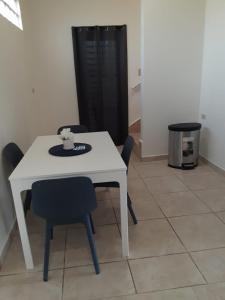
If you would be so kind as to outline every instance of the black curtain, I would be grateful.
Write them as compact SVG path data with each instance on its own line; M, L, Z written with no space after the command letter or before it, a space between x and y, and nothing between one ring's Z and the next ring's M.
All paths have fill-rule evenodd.
M75 69L76 77L80 124L86 125L90 131L109 131L112 138L117 145L123 144L125 139L128 134L128 90L127 67L127 34L126 25L120 26L102 26L80 27L72 27Z

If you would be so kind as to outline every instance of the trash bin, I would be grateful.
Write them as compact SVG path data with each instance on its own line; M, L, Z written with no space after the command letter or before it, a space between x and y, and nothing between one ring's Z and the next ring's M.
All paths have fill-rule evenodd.
M201 123L180 123L178 124L173 124L168 126L169 132L169 148L168 161L168 165L175 168L186 169L192 169L198 165L199 151L199 146Z

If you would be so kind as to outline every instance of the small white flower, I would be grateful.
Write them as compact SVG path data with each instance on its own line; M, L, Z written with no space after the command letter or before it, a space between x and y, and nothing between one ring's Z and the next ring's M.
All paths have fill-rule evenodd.
M74 136L70 129L71 128L64 128L60 133L60 138L63 140L69 140L73 141L73 136Z

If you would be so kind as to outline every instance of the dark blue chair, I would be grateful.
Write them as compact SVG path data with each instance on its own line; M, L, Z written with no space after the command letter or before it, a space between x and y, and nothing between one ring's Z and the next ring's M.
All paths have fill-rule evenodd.
M20 148L16 144L11 142L5 146L2 153L4 158L8 163L10 166L13 171L19 163L23 157L24 155ZM26 192L24 204L24 209L25 215L30 208L31 204L31 192L30 190L26 191Z
M59 135L63 129L70 128L71 132L74 133L86 133L88 132L88 128L84 125L66 125L61 127L57 130L57 134ZM93 220L91 214L90 216L91 225L92 229L92 232L95 233L95 230Z
M49 180L38 181L32 184L32 209L35 214L46 220L45 241L44 266L43 273L43 280L48 281L48 269L49 259L50 241L52 237L53 226L78 223L85 223L88 238L96 274L100 274L100 270L93 237L92 232L90 217L91 212L96 209L97 205L95 191L91 180L86 177L75 177L73 178L69 178Z
M127 171L128 169L131 153L134 145L134 139L130 136L128 136L125 141L123 149L121 155L122 158L127 167ZM134 212L132 207L132 203L128 193L127 194L127 202L128 208L134 224L137 224L137 219ZM104 182L102 183L97 183L93 185L96 187L104 187L115 188L119 188L119 183L117 182Z
M57 134L59 135L63 129L70 128L71 132L76 133L84 133L88 132L88 128L86 126L82 125L66 125L61 127L57 130ZM95 230L93 220L91 215L90 213L90 218L92 230L93 233L95 233Z
M76 133L84 133L88 132L88 128L86 126L82 125L67 125L60 127L57 132L58 136L60 134L63 129L70 128L71 132Z

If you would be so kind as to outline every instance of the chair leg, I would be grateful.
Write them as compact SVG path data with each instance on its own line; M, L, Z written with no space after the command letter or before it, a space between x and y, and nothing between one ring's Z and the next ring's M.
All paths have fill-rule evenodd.
M95 269L96 274L98 274L100 273L99 262L98 264L98 259L96 251L95 244L92 233L91 223L90 219L90 215L86 215L85 219L85 223L87 231L88 238L91 251L93 261Z
M138 223L134 212L132 207L132 203L130 199L128 192L127 195L127 202L128 208L134 224L137 224Z
M50 224L46 223L45 239L45 243L44 258L44 264L43 275L43 279L44 281L48 281L48 273L49 259L50 243L51 236L51 232L52 226L51 228Z
M91 214L89 214L90 218L91 230L92 228L92 233L95 234L95 229L93 219Z

